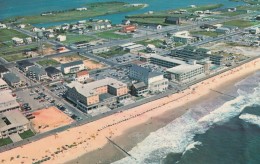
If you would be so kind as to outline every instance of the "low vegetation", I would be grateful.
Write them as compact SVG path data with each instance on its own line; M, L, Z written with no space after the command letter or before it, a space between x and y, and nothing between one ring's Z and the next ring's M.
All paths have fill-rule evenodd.
M0 29L0 42L12 41L10 40L14 37L24 38L28 37L28 36L15 30L11 29Z
M50 66L54 66L60 64L60 63L55 60L51 59L45 59L47 60L42 60L37 62L38 64L44 67Z
M258 24L258 22L254 22L245 20L234 20L226 22L225 21L224 25L232 26L236 26L242 28L244 28L256 25Z
M31 137L35 135L31 130L28 130L24 132L19 134L22 139L25 139Z
M126 39L131 37L131 34L118 34L114 32L118 31L118 29L116 30L111 30L102 32L96 33L96 37L97 36L101 38L108 39Z
M8 137L9 138L4 138L0 139L0 146L3 146L8 144L13 143L11 139Z

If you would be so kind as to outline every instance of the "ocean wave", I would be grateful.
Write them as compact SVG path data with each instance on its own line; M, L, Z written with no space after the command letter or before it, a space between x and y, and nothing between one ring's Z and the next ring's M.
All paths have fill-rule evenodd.
M260 116L255 115L246 113L239 116L240 119L245 121L246 122L256 125L260 126Z
M156 164L160 163L161 159L170 153L184 153L189 150L193 149L198 144L193 139L196 134L202 134L206 132L212 125L225 122L234 117L239 115L245 107L260 103L260 84L256 81L255 81L258 86L255 88L253 93L249 93L244 90L238 90L237 92L239 96L232 100L228 101L216 108L211 109L206 106L205 108L201 105L194 107L180 117L176 119L164 127L152 133L140 143L129 152L134 158L128 157L124 158L121 160L114 162L114 164L133 164L131 163L140 164ZM251 79L247 82L250 82L253 86Z
M189 151L193 149L197 149L196 145L197 146L202 145L202 143L198 141L196 141L192 143L187 146L185 150L182 154L184 155L187 151Z

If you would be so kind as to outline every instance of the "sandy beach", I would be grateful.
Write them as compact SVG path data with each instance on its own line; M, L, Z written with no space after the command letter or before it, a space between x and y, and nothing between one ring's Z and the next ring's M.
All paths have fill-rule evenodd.
M20 147L1 153L0 158L2 163L32 163L46 158L50 159L44 163L95 163L100 161L86 160L88 156L81 156L87 153L93 155L91 159L98 158L105 158L110 159L109 155L103 155L110 149L105 149L109 145L106 136L121 144L128 143L124 145L128 150L143 139L151 132L156 130L184 113L192 104L205 100L206 97L211 97L217 96L217 93L211 91L210 89L221 90L226 87L230 86L258 70L260 70L260 58L231 70L217 76L213 77L195 85L184 91L131 109L127 111L121 112L104 118L91 123L76 127L71 129L42 139ZM119 159L123 157L120 153L115 151L113 158L115 159ZM96 152L98 151L104 151L102 157ZM142 136L138 136L142 131L143 131ZM77 161L70 161L74 159ZM93 153L88 153L93 151Z

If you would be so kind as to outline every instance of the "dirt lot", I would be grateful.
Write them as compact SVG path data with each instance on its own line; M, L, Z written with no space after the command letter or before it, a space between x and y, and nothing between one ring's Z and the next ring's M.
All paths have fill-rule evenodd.
M42 109L32 113L35 117L32 121L32 124L36 132L40 133L44 132L49 131L58 127L59 127L70 124L71 123L74 121L73 119L69 117L61 111L59 110L55 107L50 107L46 109Z
M106 66L104 64L96 62L97 61L89 60L85 60L83 61L85 66L88 70L99 69L103 68Z
M260 53L260 47L254 47L238 46L232 46L225 44L227 43L222 43L212 44L213 43L205 45L202 47L205 48L212 50L213 52L220 51L224 51L229 53L240 54L250 57L259 55Z
M75 54L73 54L71 55L59 57L56 57L52 59L57 61L59 61L57 62L64 64L62 63L66 63L79 60L85 60L88 58Z

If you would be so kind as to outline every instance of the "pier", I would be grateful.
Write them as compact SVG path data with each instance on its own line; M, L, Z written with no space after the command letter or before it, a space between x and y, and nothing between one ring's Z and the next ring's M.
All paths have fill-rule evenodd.
M232 98L236 98L237 97L227 94L226 94L222 92L216 90L210 89L211 91L224 95Z
M108 141L121 151L126 155L136 160L136 158L135 158L125 150L113 141L107 137L106 137Z

